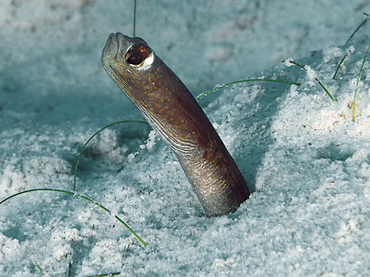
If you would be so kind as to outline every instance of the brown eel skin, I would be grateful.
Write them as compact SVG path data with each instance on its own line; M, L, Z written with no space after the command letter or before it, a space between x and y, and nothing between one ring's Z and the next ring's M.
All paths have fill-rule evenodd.
M142 38L131 38L120 33L111 33L102 52L102 65L112 79L124 93L137 107L151 126L174 151L188 179L192 185L205 211L208 216L219 216L228 214L235 211L249 196L250 192L243 176L207 117L193 96L182 82L153 51Z

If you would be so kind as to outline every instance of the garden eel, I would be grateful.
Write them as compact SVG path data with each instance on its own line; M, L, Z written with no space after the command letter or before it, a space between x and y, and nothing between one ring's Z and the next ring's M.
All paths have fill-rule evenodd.
M218 216L228 214L235 211L249 196L250 192L243 176L207 117L193 96L182 82L153 51L142 38L131 38L120 33L111 33L102 52L102 64L107 73L123 92L136 106L151 126L173 150L177 157L200 202L208 216Z

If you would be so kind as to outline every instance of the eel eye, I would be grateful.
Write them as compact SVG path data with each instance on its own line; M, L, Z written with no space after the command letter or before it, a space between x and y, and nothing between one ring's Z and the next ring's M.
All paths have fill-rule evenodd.
M132 66L135 67L139 67L143 65L146 66L151 65L153 62L154 58L152 50L147 45L141 44L136 44L131 47L127 52L125 56L126 62Z

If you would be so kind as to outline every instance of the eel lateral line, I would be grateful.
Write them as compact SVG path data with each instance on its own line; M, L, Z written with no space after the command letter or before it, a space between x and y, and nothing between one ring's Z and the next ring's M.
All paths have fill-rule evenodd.
M236 211L237 207L249 197L250 192L243 176L207 117L195 99L183 83L166 65L141 38L131 38L120 33L111 33L102 52L102 65L112 79L124 93L137 107L151 126L174 151L188 179L192 185L205 211L208 216L220 216Z

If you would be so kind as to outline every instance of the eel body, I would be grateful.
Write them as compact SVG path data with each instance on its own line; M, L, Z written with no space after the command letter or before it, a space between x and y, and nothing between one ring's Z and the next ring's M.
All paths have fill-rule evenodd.
M120 33L110 34L102 54L102 65L112 79L124 93L136 106L151 126L174 151L187 177L195 191L205 211L208 216L218 216L227 214L236 210L239 205L249 197L250 192L243 176L215 130L196 100L182 82L166 65L141 38L131 38Z

